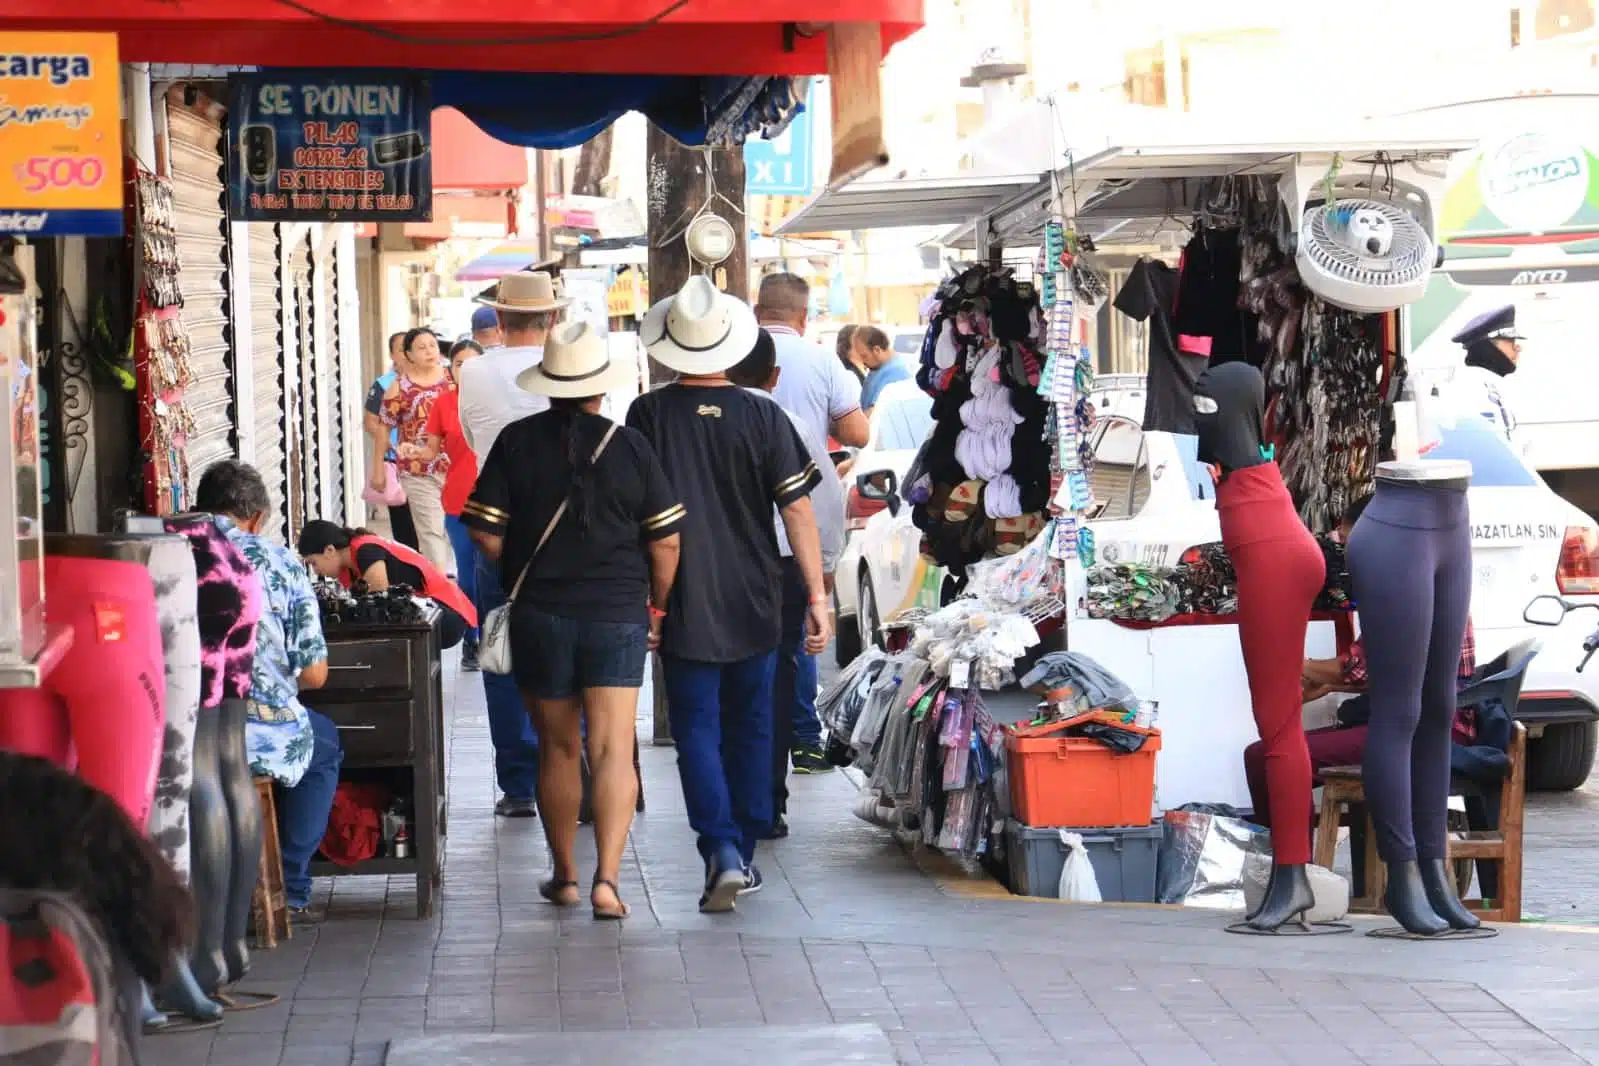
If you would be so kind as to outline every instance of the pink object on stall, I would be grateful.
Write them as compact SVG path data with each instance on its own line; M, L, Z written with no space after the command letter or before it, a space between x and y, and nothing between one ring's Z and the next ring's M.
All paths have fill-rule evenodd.
M0 748L42 756L70 769L75 753L77 774L90 784L111 796L140 827L148 820L162 750L165 713L164 655L151 575L140 563L52 556L46 559L47 607L51 624L73 629L73 643L40 688L0 692Z

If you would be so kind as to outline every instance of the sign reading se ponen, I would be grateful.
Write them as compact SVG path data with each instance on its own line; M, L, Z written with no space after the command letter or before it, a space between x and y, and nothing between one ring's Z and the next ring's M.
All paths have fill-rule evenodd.
M0 32L0 233L31 237L75 235L114 236L123 232L121 97L116 34Z

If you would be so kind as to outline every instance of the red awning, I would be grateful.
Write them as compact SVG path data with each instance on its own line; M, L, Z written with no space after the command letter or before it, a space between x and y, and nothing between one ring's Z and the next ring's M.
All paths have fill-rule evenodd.
M527 149L493 139L455 108L436 108L432 114L432 184L434 189L499 190L520 189L528 183Z
M35 0L0 0L0 24L11 30L115 31L123 62L173 62L298 67L369 67L627 74L736 75L801 75L827 72L826 35L802 36L784 31L786 26L841 21L881 23L884 49L921 27L923 0L443 0L368 0L356 5L333 0L75 0L70 4L42 4Z

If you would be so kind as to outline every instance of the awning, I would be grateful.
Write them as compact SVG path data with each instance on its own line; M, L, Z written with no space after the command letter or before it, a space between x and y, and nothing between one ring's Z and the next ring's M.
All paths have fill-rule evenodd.
M452 189L469 190L517 190L528 184L529 174L526 148L500 141L486 133L454 107L438 107L432 112L431 125L432 183L435 191Z
M924 0L583 0L384 0L356 5L325 0L209 0L199 3L164 0L79 0L71 4L42 5L36 0L0 0L0 24L12 31L60 30L117 32L122 62L174 62L344 68L381 66L436 69L697 75L809 75L827 71L827 34L796 33L794 26L841 20L881 23L884 49L921 27Z
M956 226L997 211L1040 186L1038 175L1002 177L962 177L892 181L858 181L822 192L776 229L776 235L787 236L885 228L938 227Z
M523 270L540 261L539 249L535 242L509 242L496 246L487 253L469 262L456 272L455 279L459 281L482 281L497 280L508 274Z

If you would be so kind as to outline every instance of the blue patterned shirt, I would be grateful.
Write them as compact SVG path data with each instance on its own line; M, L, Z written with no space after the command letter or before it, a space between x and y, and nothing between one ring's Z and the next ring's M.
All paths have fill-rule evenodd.
M329 657L312 580L302 561L286 548L260 535L245 532L225 517L217 517L216 523L254 566L261 579L265 599L258 626L246 734L252 774L268 774L290 787L298 783L310 762L314 744L308 713L298 699L298 677L303 670Z

